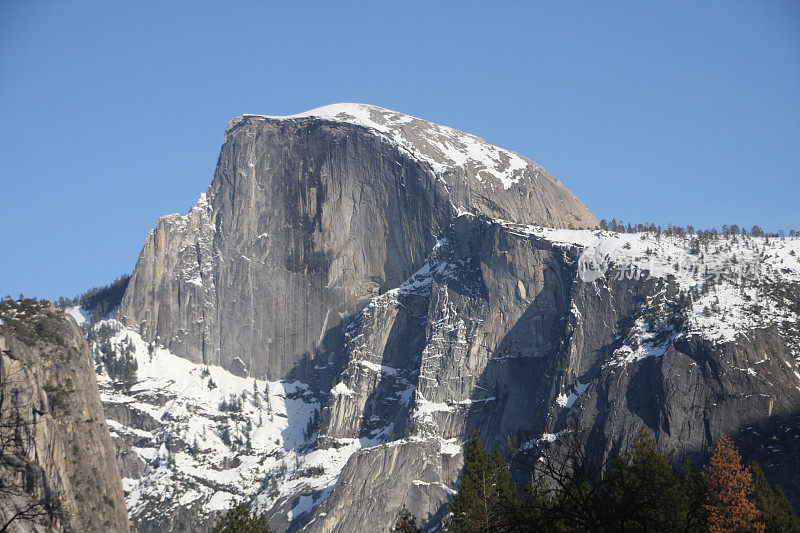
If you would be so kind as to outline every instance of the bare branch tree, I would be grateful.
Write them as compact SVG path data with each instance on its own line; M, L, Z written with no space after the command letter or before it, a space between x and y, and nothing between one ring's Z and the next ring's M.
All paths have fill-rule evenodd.
M602 505L597 505L601 501L604 484L604 473L610 461L609 454L605 453L603 440L589 432L572 429L563 431L556 442L538 441L530 448L516 455L515 461L532 471L532 482L527 491L535 491L533 501L527 502L528 513L517 521L521 531L556 525L572 529L595 531L602 527L605 517L601 516Z
M8 353L0 353L0 503L0 533L4 533L20 522L40 522L46 525L54 525L62 522L61 499L56 490L50 487L41 467L27 456L35 435L37 418L45 414L37 409L31 378L24 365Z

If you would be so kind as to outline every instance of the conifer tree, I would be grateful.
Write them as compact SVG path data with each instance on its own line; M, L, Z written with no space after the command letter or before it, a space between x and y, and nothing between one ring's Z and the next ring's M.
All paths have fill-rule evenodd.
M509 465L502 454L496 451L492 457L492 473L494 484L494 492L496 501L493 519L495 526L495 531L512 531L515 513L520 504L518 491L514 484L512 479Z
M692 531L708 531L707 518L707 514L704 506L706 487L703 477L695 465L694 465L686 459L681 470L680 477L680 486L681 502L680 517L681 525L680 529L687 532Z
M235 502L235 500L225 514L218 513L212 533L273 533L267 523L266 515L262 513L260 514L250 510L244 502Z
M541 477L540 478L528 484L522 494L514 518L516 522L522 530L526 530L533 531L538 530L553 529L557 521L553 515L553 503L551 500L551 493Z
M753 499L756 506L762 516L766 533L793 531L800 531L800 518L793 510L788 500L780 487L771 488L763 472L756 462L751 467L755 489Z
M393 529L393 533L421 533L421 528L417 527L416 519L407 508L404 504L400 512L399 512L397 521Z
M742 466L740 454L728 436L721 435L713 449L711 459L704 475L707 487L705 508L708 514L708 525L710 533L725 533L741 530L764 531L764 525L760 520L760 513L751 499L754 490L753 479L749 468Z
M450 515L446 520L446 526L451 533L474 533L490 531L509 531L513 512L517 504L517 493L512 483L508 466L500 455L496 453L491 458L478 435L473 429L468 441L464 445L464 465L459 477L458 491L449 507Z
M672 467L658 451L654 439L643 427L632 444L629 453L622 457L618 456L612 460L604 479L603 504L600 513L611 528L617 530L665 531L676 530L682 522L681 517L683 508L679 481Z

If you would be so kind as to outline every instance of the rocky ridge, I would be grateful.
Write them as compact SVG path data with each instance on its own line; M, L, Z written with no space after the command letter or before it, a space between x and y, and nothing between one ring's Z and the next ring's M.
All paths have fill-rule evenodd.
M386 531L403 503L430 528L437 528L458 475L461 441L474 428L491 448L512 446L521 457L539 442L557 444L565 431L588 431L599 437L605 454L621 450L643 425L653 432L660 449L676 462L697 457L723 432L736 436L748 458L760 460L772 482L778 481L796 503L800 493L794 449L800 393L798 323L800 284L800 240L612 233L594 230L596 220L571 193L534 163L467 134L373 106L341 104L290 117L243 116L229 124L212 185L188 215L165 216L147 238L119 311L114 343L132 342L141 371L140 383L122 395L101 378L107 412L118 445L129 506L142 531L179 530L188 518L208 525L213 511L236 496L269 511L271 526L280 531ZM159 508L171 508L171 522L155 516Z
M186 477L213 481L195 494L192 507L173 500L174 509L208 516L232 497L246 498L271 511L272 525L279 530L337 531L386 529L403 502L430 526L437 525L457 478L461 441L475 427L491 447L517 446L521 454L538 441L556 442L563 431L576 428L599 432L607 454L621 449L643 425L653 431L661 449L679 463L686 456L696 460L721 432L738 436L748 459L759 459L773 482L779 481L792 498L798 498L792 456L800 426L795 418L800 399L797 323L800 239L721 238L710 244L702 259L692 253L693 239L643 234L556 230L463 215L444 233L423 266L400 286L374 298L346 324L342 358L347 362L326 395L303 383L269 382L270 391L293 390L294 408L278 393L269 400L274 413L286 413L285 419L256 404L252 391L267 383L234 376L220 368L193 364L156 347L152 356L136 331L120 328L117 338L134 338L143 375L126 400L111 390L103 395L116 438L141 443L132 450L148 467L127 473L125 482L130 509L160 509L167 482L177 494L186 490ZM587 283L579 265L592 253L608 259L602 276ZM242 415L221 411L219 402L232 393L242 398ZM140 415L116 412L151 412L150 435L141 434ZM205 400L208 379L221 384L212 401ZM218 422L229 425L234 444L225 445ZM751 266L759 269L751 281L735 273ZM719 260L736 255L736 264ZM250 438L252 452L241 447ZM204 451L193 457L191 446ZM689 303L680 296L692 292ZM202 432L190 428L207 424Z
M494 147L476 137L378 107L344 103L291 117L244 116L229 123L212 184L188 215L164 216L146 240L121 306L121 321L138 329L147 341L157 340L174 353L198 363L214 363L229 369L237 357L236 366L255 376L282 380L291 374L300 377L309 369L302 361L339 349L342 318L357 313L372 296L398 286L422 265L426 256L453 218L462 211L556 227L594 227L597 221L578 199L539 166L514 153Z
M111 441L97 387L94 365L82 331L73 320L47 302L3 300L0 304L0 339L3 349L0 359L0 507L0 528L15 514L27 510L10 526L12 531L98 531L119 532L129 530L123 490L115 459L115 448Z

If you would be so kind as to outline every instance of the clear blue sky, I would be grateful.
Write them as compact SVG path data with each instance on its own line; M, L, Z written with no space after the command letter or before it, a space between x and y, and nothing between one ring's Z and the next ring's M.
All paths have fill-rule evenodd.
M289 114L336 102L369 102L465 130L533 158L562 180L598 217L708 227L731 223L774 230L800 227L800 2L753 1L689 2L396 2L243 3L239 2L40 2L0 0L0 190L2 221L0 292L45 297L70 296L132 270L145 237L160 215L187 211L210 183L226 122L242 113Z

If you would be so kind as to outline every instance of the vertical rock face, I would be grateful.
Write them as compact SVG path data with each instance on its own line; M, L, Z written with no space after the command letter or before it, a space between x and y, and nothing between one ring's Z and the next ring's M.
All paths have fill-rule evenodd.
M122 486L115 459L115 450L110 438L98 392L93 362L81 330L72 319L43 302L25 304L6 300L2 304L2 338L5 349L0 356L1 395L3 400L0 404L2 459L0 470L2 493L0 500L0 523L5 524L19 509L32 508L32 512L16 522L17 531L45 531L47 527L62 531L125 531L129 529Z
M337 394L336 388L323 413L322 438L369 438L381 434L430 434L446 439L461 437L469 414L477 421L485 418L485 433L499 439L525 425L526 417L543 416L545 410L530 410L531 404L546 402L550 395L552 368L559 343L564 335L574 268L563 251L546 242L538 242L511 233L498 224L488 224L467 216L457 219L423 269L402 286L372 301L349 332L348 364L340 390L353 392ZM405 416L398 418L398 406L405 404ZM543 420L527 426L543 427ZM391 417L391 427L386 428L387 416Z
M800 351L800 240L601 233L592 214L554 178L533 162L467 134L380 108L345 103L290 117L243 116L229 124L213 182L190 214L165 216L147 238L118 315L143 338L193 362L218 365L234 374L284 381L275 388L301 388L315 415L288 421L230 418L244 441L274 428L297 437L259 442L263 462L223 441L212 425L201 433L199 446L235 455L226 465L181 455L183 463L227 470L241 462L263 483L225 485L225 492L249 499L270 512L270 525L278 531L386 531L403 503L429 528L438 525L457 479L461 443L473 428L492 449L514 444L522 456L544 443L557 444L564 431L584 431L599 437L605 455L621 450L645 426L672 460L697 459L722 432L735 436L748 460L768 460L764 471L797 502L800 492L795 436L800 439L800 373L797 356ZM159 434L166 441L181 432L176 420L189 427L189 408L160 410L160 420L136 420L123 412L114 415L130 435ZM185 406L202 405L207 384L195 365L197 398L189 398L189 386L179 388ZM146 488L149 473L131 457L132 447L122 464ZM162 478L175 473L174 491L180 492L180 473L144 454ZM156 510L160 495L140 491L137 506ZM171 502L192 517L201 504ZM206 405L203 416L228 420ZM153 521L142 530L164 529L165 523ZM755 267L743 278L737 267Z
M428 523L441 519L446 514L441 502L447 501L452 493L451 486L455 483L461 463L454 453L443 453L438 442L430 441L400 441L363 450L353 456L340 475L338 487L348 487L347 490L335 490L318 509L304 530L344 533L356 530L367 531L390 531L397 518L398 502L406 502L407 507L413 509L416 516L426 517Z
M140 329L147 340L157 340L173 352L196 362L219 364L228 369L238 357L245 372L274 379L288 376L303 361L336 351L341 342L340 319L358 312L369 299L385 289L398 286L423 264L426 256L458 210L557 227L593 227L597 221L576 198L542 168L519 155L491 146L476 137L376 107L347 104L316 110L300 116L283 118L246 116L230 122L212 184L188 216L171 215L160 220L156 229L148 236L122 304L121 315L126 323Z
M686 457L701 463L708 448L722 433L736 436L748 461L762 460L773 482L779 482L796 502L800 492L794 438L800 438L800 375L796 358L798 344L796 307L800 297L800 264L791 259L799 241L762 253L776 264L761 296L745 296L765 307L760 316L736 315L737 304L709 321L700 304L682 300L689 280L668 263L679 260L683 244L658 245L655 236L629 236L637 248L619 241L619 236L588 232L558 233L467 216L457 218L423 267L402 286L374 299L348 328L347 365L322 412L319 445L336 447L353 439L408 444L403 468L396 467L384 445L355 453L342 474L360 482L336 484L329 498L310 516L308 531L389 529L402 502L429 527L438 524L449 496L440 486L454 486L455 480L442 465L450 459L447 451L475 428L490 448L502 448L515 442L522 457L541 442L557 442L563 431L585 431L604 447L598 453L611 454L625 448L643 426L653 433L660 449L678 464ZM640 250L648 248L659 256L638 276L610 272L591 282L583 281L579 267L586 242L619 248L619 265L632 270ZM666 259L670 273L659 272L655 265ZM725 281L719 289L708 289L711 295L726 294ZM773 303L765 294L782 292ZM728 329L746 334L727 337ZM739 257L752 245L740 245ZM718 245L730 254L729 242ZM381 477L400 481L376 483Z

